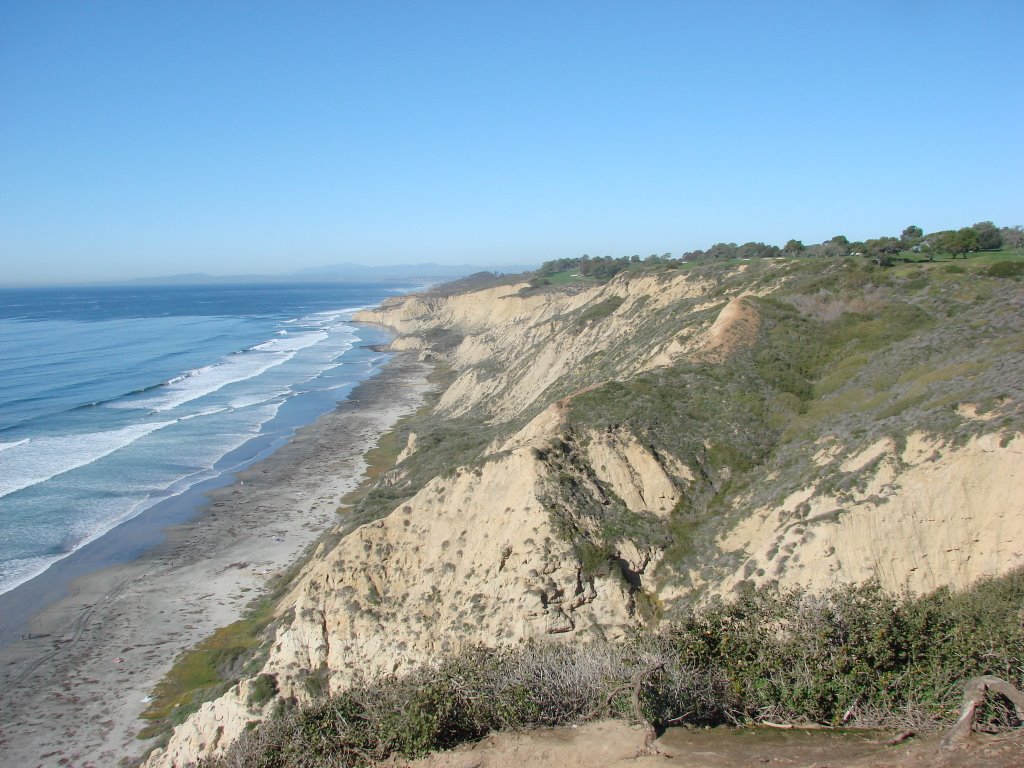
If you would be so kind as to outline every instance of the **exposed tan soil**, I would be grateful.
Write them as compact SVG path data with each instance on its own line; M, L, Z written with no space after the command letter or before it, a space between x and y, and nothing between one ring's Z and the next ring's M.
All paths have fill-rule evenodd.
M614 766L682 768L755 768L791 766L805 768L966 768L979 765L988 768L1020 768L1024 763L1024 731L994 736L976 734L963 746L950 750L940 748L941 735L892 744L893 734L879 731L781 730L762 728L719 728L703 730L669 729L656 743L659 754L637 756L644 741L643 729L617 721L604 721L577 727L492 735L477 743L415 761L392 760L386 765L419 768L599 768Z

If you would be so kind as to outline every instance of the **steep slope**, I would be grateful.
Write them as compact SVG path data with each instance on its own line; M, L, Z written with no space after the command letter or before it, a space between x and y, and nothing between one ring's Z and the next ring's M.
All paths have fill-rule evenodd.
M617 279L602 287L574 293L545 292L533 294L525 282L464 295L398 298L387 301L380 309L360 312L356 320L380 323L428 341L442 333L453 334L462 340L443 358L458 374L437 405L437 413L456 417L479 409L496 423L507 423L540 403L549 404L547 393L585 386L671 362L699 342L699 335L725 305L723 292L708 305L697 300L720 286L702 278L660 274L628 279ZM683 313L696 315L682 328L677 320Z
M461 294L400 297L358 317L398 329L395 349L415 350L450 373L433 411L409 426L399 463L362 502L356 513L373 519L319 554L301 574L282 606L260 681L245 680L189 718L148 766L181 765L229 744L248 725L281 707L373 676L406 670L466 644L511 644L537 637L607 641L673 612L674 606L768 582L818 587L879 577L891 589L959 584L1024 563L1021 497L1024 347L1020 286L1016 282L927 270L886 272L845 262L787 262L620 276L604 285L572 291L534 291L526 283Z
M964 587L985 576L1024 564L1024 518L1020 490L1024 477L1024 440L1019 435L1004 443L998 435L989 434L957 447L916 432L901 451L888 439L843 462L846 472L861 474L861 486L845 494L817 493L816 485L794 492L777 508L758 508L719 541L720 548L744 553L743 565L720 583L718 590L727 593L746 580L756 584L771 580L785 587L800 585L816 590L875 577L887 588L925 593L945 585Z

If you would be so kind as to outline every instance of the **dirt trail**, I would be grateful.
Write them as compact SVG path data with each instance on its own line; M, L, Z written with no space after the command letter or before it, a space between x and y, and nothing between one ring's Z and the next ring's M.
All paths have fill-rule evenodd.
M616 721L605 721L572 728L562 728L492 735L479 742L415 761L392 760L385 765L415 768L604 768L621 765L639 768L772 768L966 768L980 765L989 768L1020 768L1024 763L1024 731L998 736L975 735L967 745L953 750L939 749L940 736L909 740L890 746L891 734L877 731L775 730L760 728L721 728L706 730L669 729L656 743L662 753L637 757L644 740L642 729Z

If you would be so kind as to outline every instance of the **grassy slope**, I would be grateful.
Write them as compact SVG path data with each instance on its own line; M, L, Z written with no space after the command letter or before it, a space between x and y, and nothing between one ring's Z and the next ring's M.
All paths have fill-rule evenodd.
M961 261L976 265L986 265L1004 260L1012 260L1017 261L1024 260L1024 248L993 251L986 251L969 254L964 259L956 258L949 254L936 254L934 258L935 262ZM899 254L898 258L921 263L927 263L927 258L919 253L904 251Z

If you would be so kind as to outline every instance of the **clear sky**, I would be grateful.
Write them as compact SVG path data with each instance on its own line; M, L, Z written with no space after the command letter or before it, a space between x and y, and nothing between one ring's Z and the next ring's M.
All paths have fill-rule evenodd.
M468 1L251 2L172 0L61 2L54 0L0 1L0 282L123 278L200 271L216 274L281 271L350 261L371 264L431 261L499 266L567 256L678 253L721 241L816 242L841 233L853 240L898 232L911 223L933 231L990 219L999 225L1024 224L1024 7L1022 0L847 2Z

